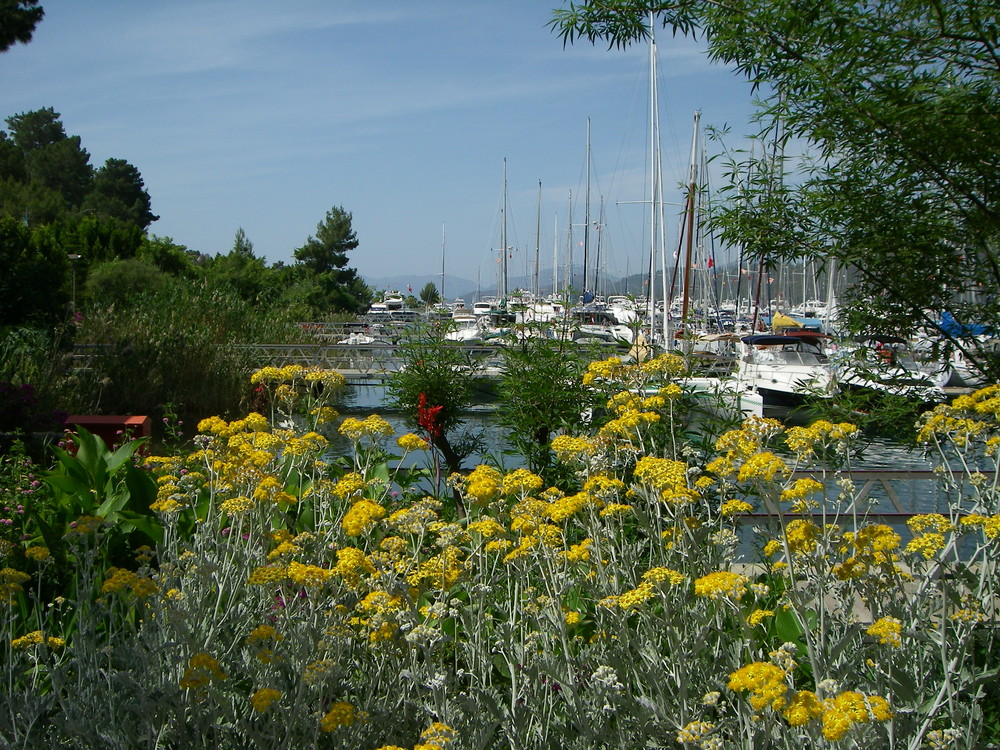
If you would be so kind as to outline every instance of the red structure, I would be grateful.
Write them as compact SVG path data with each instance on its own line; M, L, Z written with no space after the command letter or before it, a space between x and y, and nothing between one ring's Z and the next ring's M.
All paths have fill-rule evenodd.
M69 415L65 421L65 428L71 430L77 427L82 427L88 431L102 438L109 448L113 448L122 444L125 440L152 436L152 419L148 416L108 415Z

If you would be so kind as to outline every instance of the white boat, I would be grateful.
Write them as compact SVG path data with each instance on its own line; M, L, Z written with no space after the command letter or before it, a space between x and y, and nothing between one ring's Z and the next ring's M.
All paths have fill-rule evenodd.
M462 309L453 311L449 329L445 334L445 340L459 342L474 342L482 340L482 331L480 325L480 318L468 310Z
M628 326L621 324L608 309L603 307L582 306L571 309L569 313L571 335L574 341L593 340L597 339L605 342L632 345L634 341L634 330Z
M625 325L629 325L636 321L638 316L635 301L623 295L613 295L608 297L607 302L607 308L619 323Z
M840 345L834 357L834 373L840 390L848 390L896 395L926 403L935 403L945 400L943 388L948 382L951 373L943 366L934 371L918 363L911 348L906 340L900 337L870 336L849 343Z
M344 339L337 341L339 345L366 345L376 343L377 339L367 333L353 332Z
M494 310L494 303L488 300L481 300L474 303L472 309L473 314L477 316L489 315Z
M821 344L825 337L814 335L786 335L761 334L741 337L740 351L734 376L736 387L740 390L754 391L761 396L764 407L801 407L809 398L831 398L835 393L833 370Z

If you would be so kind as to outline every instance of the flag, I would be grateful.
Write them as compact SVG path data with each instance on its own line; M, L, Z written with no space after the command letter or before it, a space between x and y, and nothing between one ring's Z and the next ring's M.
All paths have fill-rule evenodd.
M707 263L707 267L710 269L714 267L715 266L715 262L713 257L709 255Z

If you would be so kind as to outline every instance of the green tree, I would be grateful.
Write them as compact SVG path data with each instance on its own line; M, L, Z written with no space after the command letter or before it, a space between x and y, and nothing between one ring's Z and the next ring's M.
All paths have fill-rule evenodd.
M19 182L24 182L28 179L23 153L14 140L4 131L0 131L0 179L6 179L10 178Z
M34 30L45 14L41 4L32 0L0 0L0 52L4 52L17 43L27 44L31 40Z
M18 178L17 171L23 171L22 182L28 186L28 191L22 191L28 200L22 214L35 224L49 220L47 216L38 216L33 198L40 200L43 206L51 203L51 194L59 195L67 208L74 209L80 207L84 197L91 189L94 175L89 154L82 146L80 136L67 136L59 114L50 107L14 115L6 119L10 132L10 141L21 152L22 166L16 167L16 160L8 145L3 148L6 154L3 162L12 164L7 178Z
M138 169L123 159L108 159L103 166L96 171L91 188L83 202L83 210L89 210L101 216L110 217L133 223L144 230L159 217L151 212L151 200Z
M31 324L41 325L54 323L63 317L69 297L69 261L56 240L55 234L47 228L32 229L16 219L5 217L0 219L0 266L5 270L0 276L0 326Z
M242 227L239 227L234 238L234 244L230 254L249 258L255 257L253 250L254 246L247 236Z
M113 218L102 218L92 214L66 215L47 224L48 229L54 234L56 242L67 255L79 255L86 259L87 264L134 257L144 238L142 230L133 223L121 221Z
M267 267L263 260L254 256L253 245L241 227L236 232L233 248L227 255L217 255L205 268L206 275L217 282L231 287L243 300L254 302L276 296L275 288L277 283L276 274Z
M419 300L426 306L430 306L440 302L440 295L436 286L433 282L428 282L421 290L419 293Z
M173 276L192 279L197 276L197 254L182 245L178 245L169 237L161 237L154 235L144 236L136 253L137 257L154 265L161 270Z
M348 253L356 249L359 243L352 226L352 214L338 206L327 211L324 220L317 225L315 236L310 236L304 245L294 251L294 257L307 273L316 278L323 297L312 301L320 312L338 311L343 312L356 312L365 308L370 300L370 291L358 275L356 270L348 266Z
M446 330L443 326L426 325L409 328L398 349L402 367L392 373L387 385L387 392L394 406L400 409L410 423L418 427L439 453L449 473L461 471L463 462L477 446L476 437L464 429L464 413L472 402L477 377L481 374L481 368L466 349L452 344L445 339Z
M98 264L92 267L87 276L84 286L84 296L93 304L103 306L116 306L126 308L139 304L141 298L145 295L154 295L162 292L172 281L172 277L150 262L134 258L113 260Z
M704 37L711 57L746 75L763 96L758 110L762 137L772 148L731 156L728 208L717 219L724 238L773 263L805 256L854 265L859 275L852 301L854 326L937 327L945 310L963 323L983 322L1000 331L1000 138L1000 59L995 7L973 0L892 0L876 3L831 0L803 3L746 0L735 5L702 0L648 3L634 0L569 3L555 14L552 24L567 43L581 38L621 47L648 35L648 12L676 32ZM983 369L1000 376L997 359L976 351ZM809 146L801 160L783 157L786 145ZM972 340L953 337L956 346L973 346Z
M589 360L581 356L581 347L569 338L555 340L536 336L522 336L501 349L504 373L500 380L498 418L508 429L510 442L526 459L529 469L553 481L549 475L553 466L550 444L553 437L562 432L572 433L583 427L588 409L593 406L595 391L582 387L582 376Z

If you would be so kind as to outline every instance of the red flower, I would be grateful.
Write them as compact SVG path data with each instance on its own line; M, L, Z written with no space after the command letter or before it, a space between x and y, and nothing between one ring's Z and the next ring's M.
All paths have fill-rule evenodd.
M442 431L441 426L437 424L438 416L444 405L432 406L428 407L427 402L426 394L422 392L419 396L417 414L417 423L419 427L425 431L432 440L439 439L442 435Z

